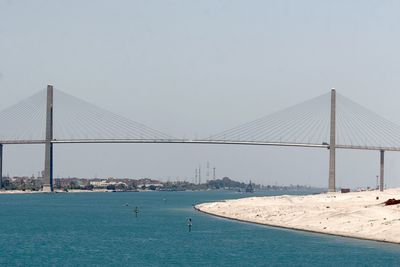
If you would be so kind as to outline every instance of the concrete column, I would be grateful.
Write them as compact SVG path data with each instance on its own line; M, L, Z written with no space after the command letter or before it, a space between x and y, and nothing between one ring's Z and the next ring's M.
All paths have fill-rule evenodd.
M3 162L3 146L4 145L0 144L0 189L4 188L3 187L3 174L2 170Z
M384 191L384 155L385 151L383 150L381 150L380 153L380 191Z
M328 192L335 192L336 190L335 182L336 160L336 93L335 89L331 89L331 108L330 129L330 143L329 148L330 152L329 165L329 181Z
M43 187L43 191L48 192L53 192L53 145L51 142L53 139L53 86L49 85L47 87L47 98L46 121L46 127L45 158L44 181Z

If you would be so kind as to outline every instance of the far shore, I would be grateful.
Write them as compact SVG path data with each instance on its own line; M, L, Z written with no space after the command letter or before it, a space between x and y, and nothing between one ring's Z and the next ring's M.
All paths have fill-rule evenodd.
M114 192L140 192L145 191L147 190L127 191L119 191L103 189L83 190L76 189L72 189L67 191L61 190L56 190L53 192L38 191L22 190L0 190L0 194L37 194L56 193L95 193Z
M400 205L385 206L384 202L391 198L400 199L400 189L388 189L383 192L377 191L371 191L344 193L325 193L316 195L298 196L291 196L287 195L267 197L254 197L200 204L195 206L196 210L212 215L235 220L277 227L341 236L400 244Z
M0 190L0 194L41 194L50 193L48 192L40 191L22 190ZM112 190L101 189L98 189L94 190L70 190L66 191L60 190L56 190L53 192L51 193L86 193L105 192L112 192Z

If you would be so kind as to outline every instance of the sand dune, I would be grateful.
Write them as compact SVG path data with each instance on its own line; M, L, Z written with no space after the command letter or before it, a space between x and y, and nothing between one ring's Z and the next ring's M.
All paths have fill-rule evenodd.
M200 204L196 206L198 210L219 216L250 222L281 227L338 235L389 242L400 243L400 205L386 206L382 202L392 198L400 199L400 189L390 189L383 192L376 191L356 192L343 194L339 193L320 194L316 195L300 196L253 197L235 200L228 200L219 202Z

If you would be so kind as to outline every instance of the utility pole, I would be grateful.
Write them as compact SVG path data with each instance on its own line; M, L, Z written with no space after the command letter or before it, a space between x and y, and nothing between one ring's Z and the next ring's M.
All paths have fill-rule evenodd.
M213 180L217 179L216 178L216 169L214 166L213 171Z

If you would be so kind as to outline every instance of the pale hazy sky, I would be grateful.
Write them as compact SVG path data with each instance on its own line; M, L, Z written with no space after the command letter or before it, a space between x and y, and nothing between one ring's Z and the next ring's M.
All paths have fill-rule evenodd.
M342 94L399 124L400 38L400 2L379 0L373 1L254 1L171 1L167 0L119 1L26 1L0 0L0 110L44 88L49 82L59 89L152 127L179 137L204 137L257 118L327 92L333 86ZM207 160L217 168L217 175L246 181L251 180L262 183L327 185L328 165L328 150L316 149L228 146L170 145L57 145L55 149L55 175L68 176L99 176L175 178L193 178L195 167L202 163L204 175ZM375 185L375 176L379 171L379 152L338 151L337 176L338 185L349 186ZM5 146L5 172L14 175L29 175L43 169L43 146ZM387 153L387 185L400 186L400 154Z

